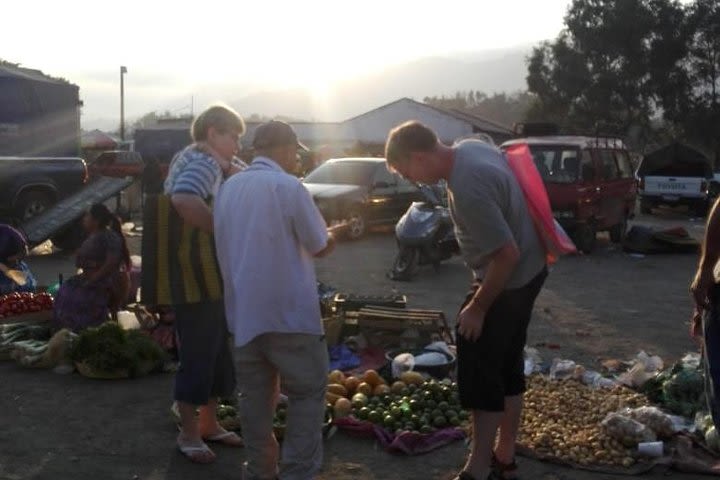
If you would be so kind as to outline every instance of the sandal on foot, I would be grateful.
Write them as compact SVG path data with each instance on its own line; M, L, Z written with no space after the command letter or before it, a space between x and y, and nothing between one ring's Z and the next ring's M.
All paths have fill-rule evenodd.
M491 467L496 477L500 480L520 480L517 474L518 466L515 460L509 463L504 463L499 460L493 452Z
M223 430L215 434L203 438L208 442L212 442L220 444L231 447L243 447L244 443L242 438L234 432L233 432Z
M204 464L209 464L214 462L216 458L214 453L203 441L198 444L190 443L183 443L178 439L177 447L181 453L193 463Z

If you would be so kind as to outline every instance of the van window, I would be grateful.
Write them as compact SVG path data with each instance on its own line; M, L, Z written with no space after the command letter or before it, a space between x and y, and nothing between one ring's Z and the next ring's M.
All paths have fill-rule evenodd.
M630 158L627 152L617 150L614 152L619 171L620 177L625 179L634 177L633 169Z
M596 170L591 153L587 150L582 150L581 167L581 176L582 180L587 181L591 181L595 180L596 176Z
M601 167L602 178L606 180L612 180L620 178L620 173L618 169L614 154L612 150L599 150L599 155Z
M530 146L535 164L544 181L548 183L573 183L578 180L580 173L580 162L578 149L570 147L535 145Z

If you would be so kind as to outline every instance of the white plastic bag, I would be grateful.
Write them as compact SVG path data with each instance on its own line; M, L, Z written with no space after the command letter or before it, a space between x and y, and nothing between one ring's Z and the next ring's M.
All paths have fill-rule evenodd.
M619 413L611 413L600 423L607 434L624 445L629 448L637 447L638 443L657 442L657 436L651 429L639 422Z
M576 367L576 363L570 360L563 360L555 357L551 366L550 371L550 378L554 380L560 380L570 378L575 374Z
M393 378L399 378L405 372L413 370L415 366L415 358L412 354L408 353L403 353L396 356L393 360L391 365L391 369Z

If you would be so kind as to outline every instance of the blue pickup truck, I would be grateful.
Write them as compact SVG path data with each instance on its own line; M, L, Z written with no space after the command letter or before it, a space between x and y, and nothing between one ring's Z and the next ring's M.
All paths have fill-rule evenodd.
M18 223L23 222L43 212L59 201L79 191L88 181L88 170L84 160L80 158L46 157L37 158L19 157L0 157L0 217L1 221Z

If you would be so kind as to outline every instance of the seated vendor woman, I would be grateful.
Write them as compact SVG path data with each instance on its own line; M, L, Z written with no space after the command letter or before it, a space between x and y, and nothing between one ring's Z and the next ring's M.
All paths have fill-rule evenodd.
M83 224L88 236L77 252L76 265L82 271L62 284L55 300L54 323L57 328L69 328L75 332L91 326L96 326L108 320L110 314L116 315L117 310L127 302L129 286L130 257L119 219L103 204L96 204L84 215Z
M34 292L36 288L36 281L24 259L28 251L28 244L23 234L14 228L8 225L0 224L0 263L9 269L19 271L25 279L23 284L19 284L4 274L0 273L0 295L4 295L15 292Z

